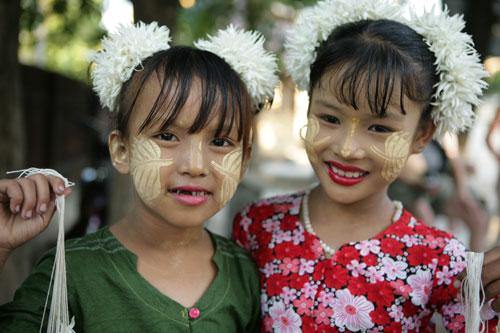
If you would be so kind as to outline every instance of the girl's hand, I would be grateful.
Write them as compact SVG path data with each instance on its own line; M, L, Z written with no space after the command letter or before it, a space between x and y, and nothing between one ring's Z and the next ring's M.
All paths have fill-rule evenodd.
M485 292L486 302L493 298L492 308L498 313L500 313L500 246L498 246L485 253L483 265L482 280Z
M0 255L5 261L12 250L20 246L45 230L50 222L55 211L55 195L67 195L71 192L69 188L65 188L63 181L57 177L38 174L26 178L14 179L0 179Z

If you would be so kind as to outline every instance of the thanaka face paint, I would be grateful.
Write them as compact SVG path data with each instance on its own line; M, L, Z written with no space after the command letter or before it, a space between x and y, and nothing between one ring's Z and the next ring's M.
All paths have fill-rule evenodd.
M242 148L237 149L232 151L224 156L221 165L214 161L211 161L211 165L214 167L215 171L222 175L224 177L222 187L220 191L219 203L222 207L229 201L235 192L237 188L240 178L241 174L242 158Z
M385 140L384 152L383 152L375 146L370 146L373 152L384 160L384 165L381 174L382 178L390 182L396 179L402 171L410 152L411 142L411 136L409 132L400 131L392 134Z
M160 177L160 171L161 167L169 166L173 164L173 159L161 159L161 149L153 140L140 136L133 139L131 147L131 172L135 187L137 192L143 201L149 204L153 202L162 192Z
M317 163L319 160L317 152L323 146L326 144L329 144L330 136L325 137L320 139L316 141L316 139L319 133L320 127L319 121L313 117L308 117L308 123L303 128L306 128L306 133L304 137L302 128L299 133L304 143L306 152L312 164L313 163Z
M356 133L356 131L361 120L357 117L352 117L350 120L350 128L349 133L346 138L342 147L340 153L342 157L346 158L350 156L352 152L352 141Z

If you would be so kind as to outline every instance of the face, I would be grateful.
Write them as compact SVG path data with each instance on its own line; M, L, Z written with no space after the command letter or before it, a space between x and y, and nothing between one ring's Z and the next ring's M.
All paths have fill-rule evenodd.
M123 138L120 133L113 133L110 138L110 150L115 166L121 173L131 173L136 194L136 208L138 213L156 217L161 220L179 227L188 227L199 226L223 207L234 194L242 174L242 142L237 141L237 131L234 127L227 136L214 136L219 119L213 119L198 133L187 133L197 116L201 101L201 88L199 82L194 82L189 97L174 123L166 130L160 128L161 120L155 122L151 128L145 128L139 135L139 128L149 113L160 90L158 81L151 77L146 83L139 97L130 119L127 138Z
M349 204L372 198L385 197L388 185L398 177L410 154L420 152L432 137L433 127L422 128L419 123L422 107L408 99L404 99L406 114L401 113L399 103L391 103L384 118L372 113L365 98L358 98L358 110L339 101L328 84L324 83L317 86L312 92L307 131L304 139L307 153L323 190L330 199L340 203ZM322 82L335 82L334 74L327 74ZM391 101L399 101L399 96L393 96ZM365 92L358 96L367 96Z

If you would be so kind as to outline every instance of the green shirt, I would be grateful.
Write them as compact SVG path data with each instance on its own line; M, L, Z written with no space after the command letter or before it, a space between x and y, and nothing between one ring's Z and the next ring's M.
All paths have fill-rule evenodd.
M199 316L193 320L189 314L190 310L164 295L147 282L137 271L137 257L122 246L106 227L91 235L66 242L67 281L70 317L75 316L75 332L82 332L253 332L258 330L259 322L259 281L256 267L247 254L231 241L215 234L211 234L215 249L213 260L218 269L216 276L207 290L194 306L199 310ZM55 252L51 251L43 257L34 271L17 291L13 301L0 307L0 333L21 332L26 333L39 331L44 306L54 259ZM47 325L48 309L44 321Z

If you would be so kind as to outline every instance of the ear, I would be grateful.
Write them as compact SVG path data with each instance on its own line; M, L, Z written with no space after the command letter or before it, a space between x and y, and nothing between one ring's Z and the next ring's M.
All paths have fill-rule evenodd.
M118 172L122 174L128 174L130 171L130 151L129 146L127 142L120 131L114 130L109 134L108 139L108 147L112 162L113 165Z
M416 154L421 153L432 139L436 129L436 127L433 121L430 119L419 125L413 141L411 153Z

